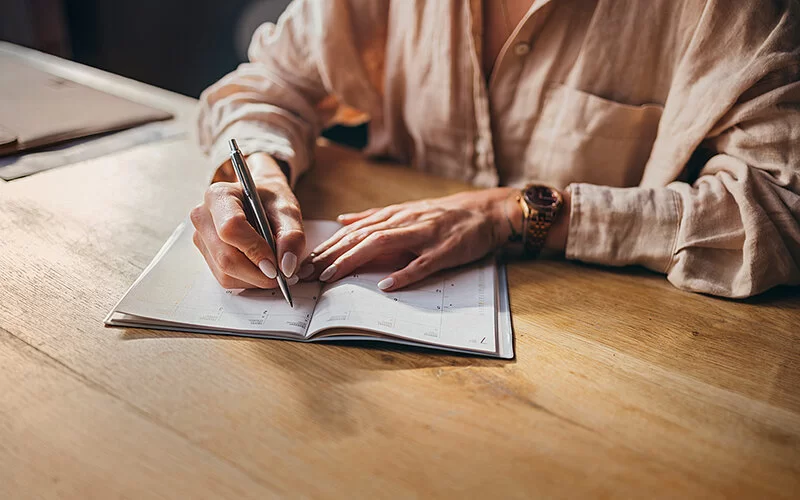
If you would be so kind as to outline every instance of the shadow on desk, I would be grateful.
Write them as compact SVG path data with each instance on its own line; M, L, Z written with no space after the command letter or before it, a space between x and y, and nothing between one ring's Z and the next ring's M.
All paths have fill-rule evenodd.
M536 385L522 374L515 361L474 357L468 355L433 352L426 349L364 341L334 341L312 344L296 342L144 330L124 331L119 337L123 340L138 340L171 338L190 339L194 342L215 342L211 349L222 354L232 365L213 363L214 368L245 375L252 384L269 383L257 397L272 400L277 394L285 399L274 403L288 405L294 400L303 406L299 413L313 416L313 423L306 432L323 438L356 436L363 432L365 426L359 415L368 414L377 421L389 421L396 416L386 414L388 401L413 401L430 392L437 401L449 401L448 411L435 418L446 420L462 415L467 407L477 401L491 401L493 405L520 405L564 419L535 400ZM385 391L396 380L407 381L394 393ZM425 411L415 407L411 412Z
M448 367L501 367L508 364L514 364L514 360L495 359L464 353L454 353L420 347L376 341L330 340L312 343L305 343L293 341L218 335L199 334L156 330L126 330L119 336L122 341L175 338L180 339L207 339L212 338L228 342L252 344L264 354L278 360L282 359L284 354L288 354L284 349L297 349L297 353L291 353L291 357L308 357L326 356L330 353L329 349L336 349L336 356L338 360L355 368L366 370L406 370ZM267 346L278 346L273 349L267 350Z

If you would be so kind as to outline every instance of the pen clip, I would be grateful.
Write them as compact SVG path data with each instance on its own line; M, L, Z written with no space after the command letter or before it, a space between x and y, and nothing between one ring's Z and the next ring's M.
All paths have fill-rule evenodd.
M244 164L244 159L235 139L230 139L229 142L231 161L238 179L246 197L250 197L254 194L251 189L249 184L250 176Z

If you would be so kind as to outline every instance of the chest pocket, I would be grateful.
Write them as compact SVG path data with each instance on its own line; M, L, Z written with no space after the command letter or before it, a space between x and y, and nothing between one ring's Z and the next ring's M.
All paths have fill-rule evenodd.
M639 184L657 134L658 126L663 110L663 106L652 104L637 106L619 103L578 90L559 85L548 89L545 93L540 116L534 129L525 154L525 176L530 180L543 180L562 187L572 182L583 182L622 187L635 186Z

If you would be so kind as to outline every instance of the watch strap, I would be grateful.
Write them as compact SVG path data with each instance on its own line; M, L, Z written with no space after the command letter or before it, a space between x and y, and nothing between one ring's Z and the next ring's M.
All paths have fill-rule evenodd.
M528 185L522 192L524 192L532 187L548 189L553 192L553 197L554 203L550 206L532 206L526 199L524 195L520 196L520 204L524 214L523 237L523 250L526 256L530 258L537 258L545 244L546 239L550 229L557 216L562 204L560 192L548 186L538 185Z

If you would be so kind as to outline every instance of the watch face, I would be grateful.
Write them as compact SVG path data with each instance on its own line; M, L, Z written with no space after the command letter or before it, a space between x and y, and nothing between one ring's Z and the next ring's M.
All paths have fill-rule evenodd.
M556 207L561 203L561 196L559 192L547 186L539 185L532 185L525 189L524 193L525 201L532 207L544 209Z

